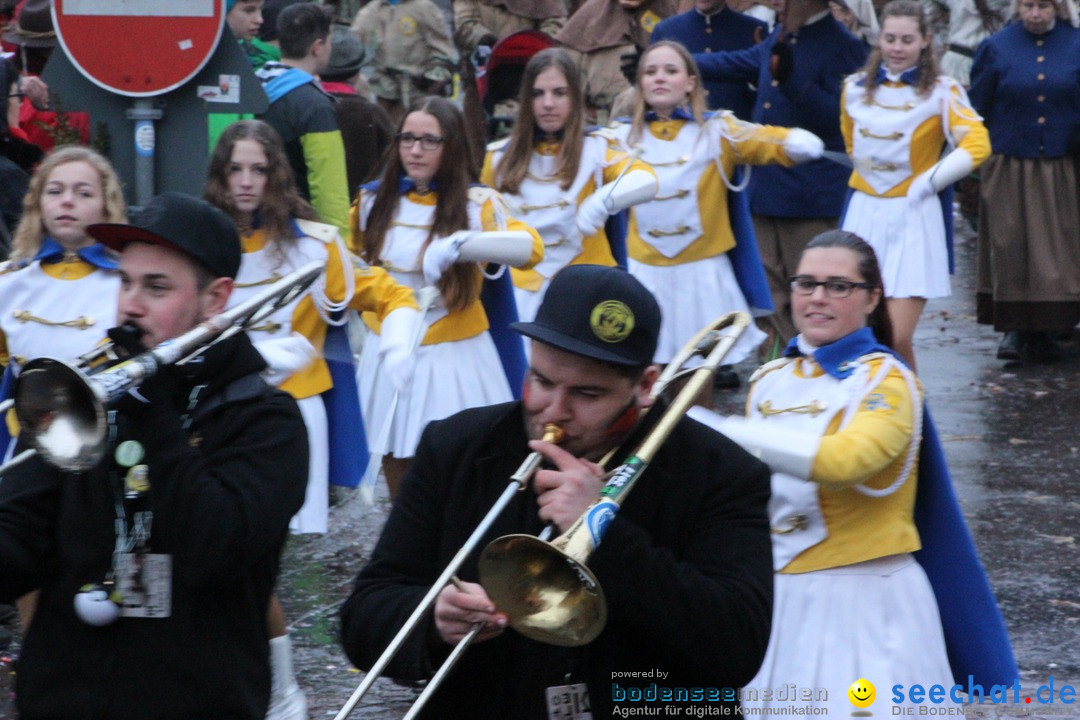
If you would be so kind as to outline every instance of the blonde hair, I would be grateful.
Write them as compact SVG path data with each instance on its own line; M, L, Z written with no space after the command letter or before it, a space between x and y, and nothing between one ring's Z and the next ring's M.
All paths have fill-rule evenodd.
M96 170L100 179L103 198L103 209L101 222L116 223L126 223L126 205L118 176L108 160L94 150L80 146L67 146L53 150L41 161L30 180L29 189L24 199L22 217L13 237L12 260L29 260L37 254L47 233L41 211L41 198L48 178L56 168L69 163L84 162Z
M696 80L694 88L690 93L688 103L692 115L697 123L703 124L706 105L703 85L700 71L690 52L679 42L664 40L651 45L642 53L637 70L636 89L631 129L628 135L628 142L632 144L640 140L644 128L646 107L642 85L646 60L655 49L666 47L672 49L683 61L688 74Z

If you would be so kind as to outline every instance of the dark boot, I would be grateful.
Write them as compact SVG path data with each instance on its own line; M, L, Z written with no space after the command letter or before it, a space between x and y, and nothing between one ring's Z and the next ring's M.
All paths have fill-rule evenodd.
M997 351L996 358L1002 360L1021 360L1021 333L1013 331L1005 333Z
M1045 332L1025 332L1022 339L1021 350L1022 358L1027 361L1036 362L1054 362L1062 360L1065 356L1065 350Z

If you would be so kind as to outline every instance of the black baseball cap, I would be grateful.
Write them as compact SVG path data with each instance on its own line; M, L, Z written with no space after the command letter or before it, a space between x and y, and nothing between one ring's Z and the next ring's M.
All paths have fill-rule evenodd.
M239 235L233 222L223 211L201 199L177 192L165 192L155 197L137 212L133 213L128 224L104 223L89 225L86 230L89 235L111 249L121 252L128 243L136 241L164 246L186 254L205 268L215 277L235 278L241 262L241 247Z
M574 354L617 365L634 366L651 364L655 354L661 319L660 308L650 291L628 272L619 268L594 265L571 265L558 272L552 279L534 321L513 323L510 328L532 339Z

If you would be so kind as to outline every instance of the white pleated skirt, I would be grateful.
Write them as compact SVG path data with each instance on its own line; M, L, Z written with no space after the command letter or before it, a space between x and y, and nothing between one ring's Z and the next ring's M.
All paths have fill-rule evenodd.
M655 295L661 310L661 326L657 349L654 360L659 363L667 363L689 339L706 325L724 314L734 311L750 312L749 305L737 282L731 262L726 254L674 266L653 266L629 259L629 270ZM725 357L724 364L736 364L750 355L766 337L752 322Z
M836 718L850 717L855 709L846 694L851 684L863 678L876 686L877 700L867 709L880 719L891 714L891 687L896 684L950 687L952 681L936 599L924 571L910 554L901 554L847 566L799 574L775 574L772 630L764 663L744 692L743 706L773 709L795 705L828 708L825 717ZM785 687L794 682L798 689L824 689L828 698L797 702L760 700L760 689ZM753 699L752 688L759 691L758 700Z
M392 455L396 458L412 458L423 430L430 421L443 419L465 409L510 401L513 397L494 343L489 333L485 331L478 335L461 341L422 345L416 351L416 366L410 390L399 398L391 424L388 442L380 448L377 441L388 414L394 392L393 387L379 370L378 353L379 337L370 332L362 349L357 379L370 452Z
M885 296L892 298L931 298L946 297L951 294L944 222L940 200L934 195L915 206L910 205L906 197L880 198L856 191L852 195L842 225L842 229L855 233L871 245L877 255L883 278Z
M324 401L320 395L299 399L297 403L305 423L309 445L309 471L304 503L296 515L290 520L290 531L296 534L316 533L325 534L328 529L329 495L328 487L329 477L328 421Z

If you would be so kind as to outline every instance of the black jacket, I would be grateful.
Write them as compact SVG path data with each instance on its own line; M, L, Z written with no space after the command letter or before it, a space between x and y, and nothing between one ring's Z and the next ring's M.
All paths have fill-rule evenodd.
M17 703L21 719L264 718L270 687L266 612L290 518L302 504L306 482L308 446L303 421L291 396L268 387L257 374L266 365L242 333L212 348L200 363L167 370L138 389L151 403L142 403L129 395L117 407L117 442L133 438L144 446L151 488L145 500L126 502L125 515L147 508L153 512L149 552L172 555L172 613L167 619L121 618L104 628L87 625L74 614L73 601L81 585L103 581L114 550L117 488L124 474L114 462L113 442L105 458L89 473L62 473L36 458L5 476L0 484L0 600L9 600L38 587L43 592L25 641L17 675ZM192 387L205 382L187 432L180 427Z
M646 692L649 686L730 689L729 695L754 676L765 653L770 627L772 591L771 547L765 509L769 495L768 468L728 440L691 420L683 419L628 497L589 564L607 597L608 622L599 638L584 648L566 649L533 642L510 630L469 650L425 710L431 718L545 718L545 687L588 682L594 718L611 717L613 707L640 707L647 703L613 703L613 694L632 686ZM509 478L528 451L519 403L469 410L428 426L371 561L362 571L342 613L344 648L360 668L369 668L509 482ZM414 680L428 677L450 648L438 639L430 612L389 667L389 677ZM457 574L465 581L477 581L476 559L487 542L501 535L542 530L532 488L517 495ZM615 674L656 671L670 673L665 678Z

